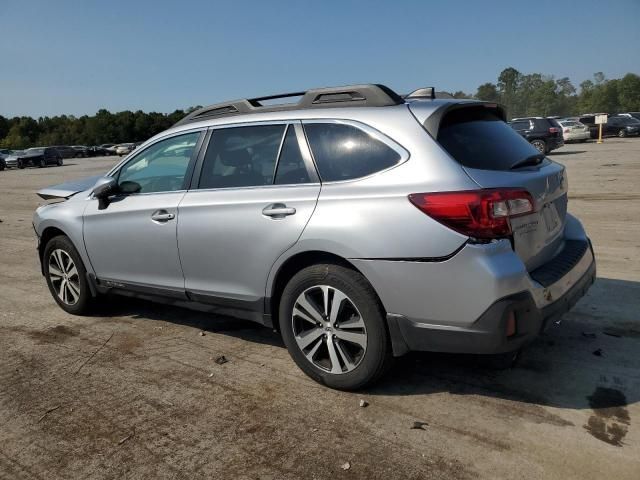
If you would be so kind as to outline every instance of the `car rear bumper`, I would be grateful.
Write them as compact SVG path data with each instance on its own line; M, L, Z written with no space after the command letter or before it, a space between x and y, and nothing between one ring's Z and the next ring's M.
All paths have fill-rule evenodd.
M579 299L583 297L595 280L596 271L595 260L592 259L588 269L566 293L544 308L538 308L530 292L521 292L498 300L468 328L437 328L410 320L404 316L391 314L387 316L395 355L401 355L409 351L430 351L456 353L491 354L514 351L528 344L549 326L560 321L561 317L572 308ZM516 326L516 333L507 337L507 322L511 313L515 314Z
M401 355L411 350L463 353L500 353L518 349L535 338L544 328L556 321L582 297L595 279L595 260L590 243L577 219L568 215L563 250L544 266L532 272L528 271L507 240L481 245L467 244L454 256L444 261L404 261L392 262L352 260L355 265L369 280L380 297L386 311L394 354ZM515 315L516 335L507 336L507 319L512 311Z

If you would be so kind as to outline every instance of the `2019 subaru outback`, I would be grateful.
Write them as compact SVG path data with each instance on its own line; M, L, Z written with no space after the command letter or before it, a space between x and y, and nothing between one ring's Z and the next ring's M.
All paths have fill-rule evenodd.
M567 179L564 167L545 157L507 125L500 105L474 100L438 99L426 88L404 97L381 85L359 85L287 94L301 97L297 103L265 104L278 96L229 102L197 110L171 128L146 142L104 176L40 190L41 197L67 199L40 207L34 216L43 275L56 302L68 313L85 314L97 296L109 292L137 295L186 306L205 306L212 312L248 319L278 330L295 362L313 379L335 388L356 389L377 380L394 357L415 350L512 355L563 314L584 294L595 278L595 261L588 237L579 221L567 212Z

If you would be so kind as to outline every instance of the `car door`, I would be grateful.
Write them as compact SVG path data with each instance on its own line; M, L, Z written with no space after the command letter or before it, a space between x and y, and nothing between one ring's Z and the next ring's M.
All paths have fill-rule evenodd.
M178 241L181 261L185 277L185 287L191 299L219 307L219 312L256 320L262 320L266 281L271 268L279 256L296 243L315 208L320 190L320 183L312 162L300 122L278 122L217 128L210 132L206 152L202 157L196 170L199 185L186 194L179 207Z
M196 131L159 139L110 173L118 182L118 193L111 198L106 206L96 199L90 199L84 213L84 240L91 264L100 282L108 286L184 298L184 280L178 254L176 231L178 219L178 205L184 196L190 180L198 149L205 133Z

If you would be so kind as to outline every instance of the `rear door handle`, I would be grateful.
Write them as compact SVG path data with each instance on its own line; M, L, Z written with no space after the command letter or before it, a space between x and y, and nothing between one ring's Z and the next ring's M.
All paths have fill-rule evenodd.
M153 221L160 222L164 223L174 219L175 217L174 213L170 213L165 210L158 210L152 214L151 218Z
M288 207L282 203L275 203L270 205L269 205L262 210L262 214L274 218L283 218L290 215L294 215L296 213L296 209L292 207Z

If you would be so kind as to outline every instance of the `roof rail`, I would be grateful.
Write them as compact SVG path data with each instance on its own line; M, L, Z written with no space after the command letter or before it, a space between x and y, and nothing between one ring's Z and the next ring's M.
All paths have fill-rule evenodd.
M307 91L281 94L247 99L241 99L207 106L194 111L175 124L179 125L216 117L253 113L281 111L304 109L349 106L378 107L404 104L403 98L386 86L378 84L363 84L313 89ZM266 105L262 102L273 100L290 98L292 97L301 97L299 101L294 103L285 103L273 105Z

